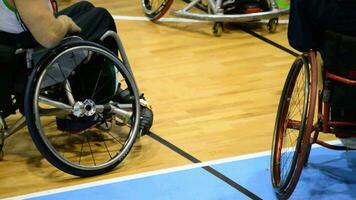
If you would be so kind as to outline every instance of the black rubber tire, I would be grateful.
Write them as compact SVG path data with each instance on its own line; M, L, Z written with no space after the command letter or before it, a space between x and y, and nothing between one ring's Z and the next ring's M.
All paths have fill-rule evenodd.
M152 8L151 1L153 0L141 0L142 7L145 14L150 20L154 22L158 20L166 14L166 13L170 8L174 1L175 0L160 0L159 6L156 8ZM155 0L157 1L159 0Z
M214 36L219 37L221 37L222 34L224 29L224 25L223 22L214 22L213 25L212 30L212 34L213 32Z
M272 20L271 18L267 24L267 29L269 33L274 33L278 30L277 29L279 23L279 19L277 18L272 18Z
M64 172L77 176L84 177L99 175L109 171L116 167L126 157L134 143L138 133L140 120L139 119L140 114L139 93L135 82L131 74L121 62L117 58L114 53L102 46L88 41L78 41L64 44L52 50L40 61L38 66L32 72L29 78L25 93L25 115L27 120L27 124L30 134L35 145L40 152L51 164ZM39 83L40 78L42 74L53 60L63 51L69 51L72 49L76 49L79 47L92 48L96 48L111 55L110 59L115 65L120 73L124 75L128 83L128 87L133 94L134 99L133 116L133 122L128 138L122 148L116 150L119 152L109 162L102 166L88 167L79 165L74 165L69 162L71 161L62 161L66 159L60 156L60 152L53 150L54 148L48 145L48 139L41 134L41 128L36 119L36 115L39 116L35 108L35 94L36 88Z
M152 110L144 107L141 109L141 113L140 128L142 132L142 135L148 135L150 132L150 128L151 128L153 123L154 117Z
M272 144L271 163L271 180L276 194L279 199L288 199L295 188L300 176L301 171L303 167L303 162L301 162L305 156L305 151L300 151L303 147L302 140L303 142L307 134L305 132L307 124L308 105L310 89L310 74L308 62L306 57L302 56L296 59L291 68L285 83L281 96L277 113ZM292 151L290 157L292 159L284 163L282 159L283 154L282 151L290 149L284 146L284 137L288 128L286 124L290 120L289 115L290 105L293 104L293 92L297 85L297 78L302 70L305 74L303 79L304 87L303 85L304 96L300 102L298 101L302 107L299 122L299 126L294 128L290 128L288 129L296 130L296 141L294 145L294 151ZM284 165L289 165L283 176L283 173L285 167Z

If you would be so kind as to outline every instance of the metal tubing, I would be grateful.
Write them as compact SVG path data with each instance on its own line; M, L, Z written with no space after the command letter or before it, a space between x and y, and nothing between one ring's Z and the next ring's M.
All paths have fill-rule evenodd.
M21 129L26 126L26 119L23 115L17 122L16 120L16 123L5 132L5 136L6 138L10 136Z
M275 0L271 0L270 3L271 1L271 8L274 9L278 9L278 6Z
M115 103L111 103L118 108L123 109L132 109L132 104L125 104Z
M208 7L210 7L213 12L213 14L217 14L217 7L214 1L212 0L208 0Z
M222 4L222 0L216 0L216 13L219 14L223 14Z
M125 123L129 124L131 119L132 113L133 112L129 112L122 109L120 109L112 105L110 105L110 112L113 113L119 118L125 122L123 123ZM101 113L105 112L105 106L103 105L96 105L95 108L96 108L96 112Z
M327 148L335 150L356 150L354 149L343 146L338 146L329 144L320 140L318 140L317 139L316 144L318 144Z
M64 110L69 111L71 112L72 110L72 106L67 105L63 103L48 99L48 98L41 96L39 98L39 102L52 106L56 108Z
M67 98L71 106L73 106L75 103L75 101L73 96L72 91L70 84L68 80L66 80L65 88L66 92Z
M255 21L263 19L267 19L276 18L280 16L281 15L287 14L289 13L289 9L273 9L270 11L257 13L245 14L241 14L221 15L199 14L195 13L184 12L183 10L174 11L170 12L174 15L179 17L192 19L206 21L230 22L244 22Z
M128 58L124 49L124 47L117 33L113 31L108 31L99 39L102 41L103 41L108 37L112 37L115 41L118 47L120 56L122 59L126 68L127 68L137 86L137 83L134 75L130 64L128 60ZM138 92L140 95L139 88L139 87L137 87Z
M42 109L40 115L44 116L59 115L66 115L72 113L72 107L63 103L51 100L44 97L39 97L40 102L51 106L55 107L55 109ZM119 118L126 122L128 122L132 116L132 112L129 112L109 104L110 108L110 112L114 113L114 114L118 115ZM96 105L95 108L97 113L102 113L106 111L104 105Z
M181 10L185 11L188 11L197 5L201 0L195 0L191 2L183 9Z
M56 108L53 108L49 109L40 109L40 116L65 116L72 113L67 110L60 109Z
M328 125L333 126L356 126L356 122L339 121L328 121Z
M356 85L356 81L354 80L349 79L333 74L326 72L326 78L328 78L342 83L350 85Z
M116 116L123 120L125 123L129 124L131 120L132 112L128 112L124 110L120 109L117 108L112 106L112 111L115 115L116 113Z
M301 122L299 121L294 120L290 119L289 119L287 124L287 128L298 130L301 128Z

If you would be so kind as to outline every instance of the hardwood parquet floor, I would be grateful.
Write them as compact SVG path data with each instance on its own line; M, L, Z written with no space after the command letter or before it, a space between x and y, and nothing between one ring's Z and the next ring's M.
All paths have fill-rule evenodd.
M206 161L216 159L269 150L271 145L275 115L282 87L291 64L295 60L293 56L236 28L231 28L220 37L214 37L211 33L211 23L201 23L163 22L156 24L146 21L135 21L117 20L119 34L123 42L140 88L153 106L155 115L155 120L151 131L202 161ZM0 162L0 198L40 191L99 180L189 164L191 162L148 136L143 137L137 142L129 155L122 164L113 171L105 175L89 178L78 178L60 172L41 157L32 143L26 128L6 141L4 160ZM139 0L92 0L95 5L108 8L112 15L129 16L143 16ZM262 26L255 26L252 30L279 44L291 49L288 45L285 25L280 25L276 34L269 34ZM61 8L74 2L61 2ZM174 6L181 5L177 0Z

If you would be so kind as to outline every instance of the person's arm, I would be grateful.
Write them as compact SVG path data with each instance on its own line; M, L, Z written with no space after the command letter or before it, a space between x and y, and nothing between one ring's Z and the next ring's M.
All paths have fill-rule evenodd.
M17 9L23 21L28 28L31 33L38 43L47 48L52 47L56 45L64 38L67 33L74 33L82 31L73 21L72 19L67 16L63 15L56 18L51 12L48 7L47 3L43 0L14 0Z

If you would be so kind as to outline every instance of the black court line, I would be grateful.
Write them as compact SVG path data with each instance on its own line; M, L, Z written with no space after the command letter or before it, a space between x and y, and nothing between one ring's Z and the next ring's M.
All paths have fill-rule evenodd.
M204 166L203 169L220 179L234 188L245 195L254 200L263 200L255 194L245 188L232 180L219 172L211 167L209 166ZM164 145L172 150L177 153L194 163L201 163L201 161L173 144L164 139L156 134L152 132L150 132L149 136Z
M211 167L210 166L201 167L204 169L208 172L220 179L245 195L254 200L263 200L255 194L245 188L232 180ZM196 158L178 147L152 132L150 132L149 136L172 150L177 153L194 163L201 163L201 161ZM291 55L296 57L300 55L299 54L291 50L286 47L275 42L261 35L242 25L239 25L239 28L245 32L271 45Z
M238 27L245 32L265 42L282 50L296 57L300 56L299 55L299 54L293 51L288 48L273 41L255 32L245 26L244 26L240 24Z

